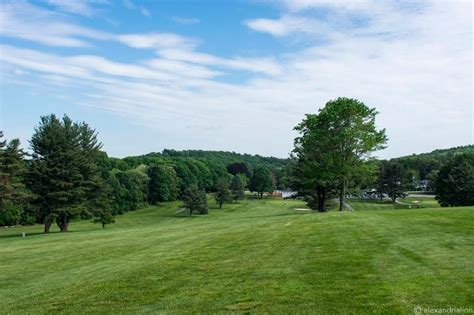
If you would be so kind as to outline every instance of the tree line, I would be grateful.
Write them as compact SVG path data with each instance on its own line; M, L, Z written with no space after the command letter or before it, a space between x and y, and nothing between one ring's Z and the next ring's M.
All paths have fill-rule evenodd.
M103 150L97 132L84 122L75 122L67 116L61 118L51 115L41 118L29 143L30 151L26 154L17 138L6 142L0 130L0 226L7 225L43 223L45 234L56 223L62 232L67 232L71 221L78 218L91 220L104 226L114 222L114 216L162 202L181 200L191 216L193 213L208 214L208 193L212 193L220 209L227 202L235 202L243 198L245 189L255 193L260 198L276 189L292 188L305 198L311 208L323 212L327 210L327 200L334 198L339 199L339 211L346 208L345 200L347 195L373 188L380 196L387 195L394 201L408 190L416 188L415 182L420 179L428 180L441 206L461 206L474 205L474 145L384 161L373 159L372 153L385 147L387 140L385 129L378 129L375 122L378 111L355 99L340 98L330 101L316 114L308 114L294 129L300 134L295 140L294 149L289 160L230 152L193 150L183 151L168 150L120 159L109 157Z
M28 154L22 149L17 138L10 141L4 140L3 132L0 132L0 226L7 225L44 223L44 232L48 233L53 224L57 224L61 232L67 232L71 221L78 218L91 220L104 225L114 222L114 216L146 206L168 201L181 200L190 213L207 213L207 193L213 193L220 209L225 202L238 201L244 197L244 190L248 189L262 197L265 192L272 192L275 186L284 187L288 181L285 166L287 161L282 159L219 152L199 151L187 151L183 154L171 150L140 156L121 159L109 157L103 150L97 132L84 122L76 122L67 116L60 118L50 115L41 118L29 143L30 150Z

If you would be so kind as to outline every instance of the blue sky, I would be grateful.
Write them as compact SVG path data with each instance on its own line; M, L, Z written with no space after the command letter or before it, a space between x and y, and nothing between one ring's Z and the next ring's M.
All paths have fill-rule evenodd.
M376 155L385 158L473 143L472 36L472 1L411 1L247 0L232 1L202 0L165 1L111 0L40 0L34 1L2 1L0 16L0 91L1 111L0 128L8 138L19 137L25 147L40 116L51 113L66 114L76 120L84 120L97 129L105 150L113 156L137 155L166 148L223 150L286 157L291 150L295 134L292 129L308 113L314 113L329 100L341 96L354 97L379 110L378 126L388 129L389 147Z

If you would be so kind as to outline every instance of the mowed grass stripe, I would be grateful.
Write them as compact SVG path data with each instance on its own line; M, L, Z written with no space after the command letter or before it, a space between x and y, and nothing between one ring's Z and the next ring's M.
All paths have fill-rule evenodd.
M0 272L2 309L8 313L94 312L101 313L164 313L249 311L278 313L307 312L337 313L358 312L411 312L414 306L446 305L468 307L473 305L473 235L473 208L425 209L315 213L298 212L292 209L304 207L303 202L274 199L261 200L246 200L238 204L226 204L223 210L212 209L209 216L186 217L175 213L180 203L172 203L157 207L152 207L117 217L117 223L104 230L88 222L72 222L70 234L33 235L23 239L18 236L24 228L7 229L0 232ZM26 228L30 233L42 231L40 226Z

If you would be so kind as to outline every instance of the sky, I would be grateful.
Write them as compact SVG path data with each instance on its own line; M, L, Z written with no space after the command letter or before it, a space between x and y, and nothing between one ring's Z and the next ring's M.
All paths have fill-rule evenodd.
M54 113L60 116L66 114L74 120L85 121L96 129L108 155L118 157L158 152L165 148L181 150L186 149L222 150L288 158L296 134L292 129L309 113L315 113L328 101L341 96L355 98L378 110L377 126L386 130L389 139L387 149L376 153L376 157L389 158L473 143L473 5L471 1L290 0L184 0L180 1L96 0L72 0L16 1L0 0L0 127L7 139L20 138L25 149L41 116Z

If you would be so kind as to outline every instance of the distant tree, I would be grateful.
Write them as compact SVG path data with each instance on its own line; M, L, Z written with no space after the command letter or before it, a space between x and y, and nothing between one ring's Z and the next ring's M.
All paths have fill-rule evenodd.
M35 128L35 132L30 142L33 153L28 180L28 185L37 198L35 200L40 210L40 216L44 224L44 232L48 233L51 225L55 220L62 232L67 232L70 221L83 212L85 202L94 192L99 174L96 163L96 157L102 145L97 139L97 133L84 122L80 123L73 122L67 115L61 120L54 115L42 117L39 125Z
M206 192L194 186L188 188L184 191L183 198L184 207L188 209L191 216L193 212L197 212L201 214L208 214L208 207Z
M229 189L229 182L227 178L223 177L224 178L221 178L217 181L215 189L216 191L214 195L215 195L215 199L219 206L219 209L221 209L224 202L228 202L233 198Z
M270 171L264 167L257 167L253 172L252 176L249 182L249 189L253 192L257 192L261 200L263 197L263 193L268 192L272 192L274 189L274 185Z
M248 175L250 173L247 164L244 162L233 162L227 166L227 171L231 174L233 175L242 174Z
M397 162L387 161L383 161L380 165L379 171L378 188L379 193L386 193L391 199L394 204L396 199L402 196L406 188L407 175L403 165Z
M93 221L94 223L98 223L102 224L102 227L105 228L105 225L110 224L115 222L114 217L110 209L100 209L100 210L96 212Z
M171 201L176 200L178 193L179 188L178 185L178 178L176 172L172 166L151 164L148 168L147 173L149 178L148 187L148 200L150 204L155 204L158 202Z
M323 187L329 183L336 186L339 196L339 210L342 211L345 207L345 196L348 185L355 174L360 173L357 168L364 167L364 163L374 151L384 148L387 138L384 130L377 130L375 123L377 112L374 108L369 108L363 103L355 99L341 97L330 101L316 114L308 114L301 124L294 128L302 135L295 140L296 153L304 160L305 165L302 172L307 174L306 178L310 179L311 174L316 171L325 170L314 185Z
M244 185L242 179L240 175L237 174L233 176L230 186L231 191L233 200L236 201L240 200L244 198Z
M445 165L441 167L435 183L435 187L436 199L442 207L471 206L474 205L474 153L464 153L456 156L449 162Z

